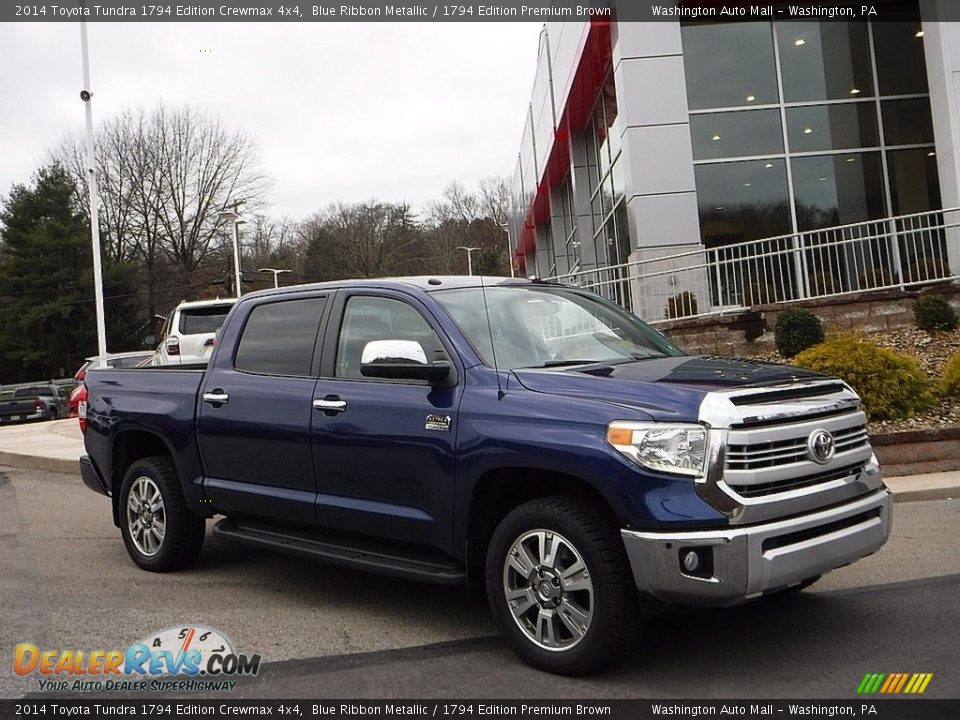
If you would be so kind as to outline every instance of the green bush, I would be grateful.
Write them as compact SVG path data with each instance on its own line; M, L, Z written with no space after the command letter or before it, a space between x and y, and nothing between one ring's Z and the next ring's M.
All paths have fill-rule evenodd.
M775 340L776 346L781 355L788 358L792 358L800 352L824 341L824 333L822 324L818 317L808 310L800 308L788 308L779 314L775 327Z
M696 295L688 290L677 294L669 298L666 309L666 315L668 319L681 318L696 315L698 311L698 301Z
M873 420L911 417L931 407L935 400L932 388L915 359L878 346L855 336L842 336L822 343L799 353L794 359L793 364L840 378L852 386L862 398L864 412Z
M918 328L930 331L943 330L954 330L957 326L957 313L942 295L930 294L920 296L917 300L914 307L915 320Z
M956 352L950 359L944 368L941 380L941 390L945 396L956 398L960 396L960 352Z

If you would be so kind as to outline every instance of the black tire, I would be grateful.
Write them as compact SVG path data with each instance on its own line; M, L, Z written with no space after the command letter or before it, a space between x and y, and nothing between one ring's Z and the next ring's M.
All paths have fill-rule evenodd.
M183 496L177 471L169 457L159 456L139 459L131 465L124 477L118 502L121 532L128 554L140 568L153 572L167 572L188 567L194 562L202 547L205 534L205 520L190 511ZM165 526L162 539L153 553L147 553L139 548L131 533L131 520L128 505L131 489L140 478L148 478L159 491L163 506Z
M488 600L492 612L508 644L526 663L546 671L566 675L581 675L596 671L614 662L636 644L640 627L640 612L638 595L616 520L604 505L590 500L565 496L555 496L537 499L518 506L502 519L492 536L486 560L486 581ZM505 566L513 544L534 530L546 530L571 543L587 568L592 585L591 618L579 641L571 632L566 641L575 643L565 649L545 649L520 626L529 615L516 620L508 604ZM530 613L540 614L539 606L532 604ZM516 570L514 578L523 577Z

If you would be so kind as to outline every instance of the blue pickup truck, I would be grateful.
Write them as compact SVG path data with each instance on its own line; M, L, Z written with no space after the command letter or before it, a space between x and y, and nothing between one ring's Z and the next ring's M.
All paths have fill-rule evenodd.
M525 661L545 670L572 675L596 670L636 643L641 604L653 600L717 607L804 588L824 573L878 551L890 533L891 499L869 440L858 397L844 382L796 368L717 357L690 356L620 307L590 292L546 282L474 276L336 282L260 292L243 297L227 316L207 367L100 369L88 373L82 481L112 500L113 517L133 562L147 571L172 571L192 564L204 542L206 517L221 516L212 529L218 537L380 573L483 591L507 642Z

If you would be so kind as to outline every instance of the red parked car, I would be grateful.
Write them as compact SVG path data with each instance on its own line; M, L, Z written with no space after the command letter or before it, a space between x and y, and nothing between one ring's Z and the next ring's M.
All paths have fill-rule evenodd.
M138 367L145 363L149 363L153 356L153 351L136 351L134 352L107 354L106 366L113 368L131 368ZM78 417L78 410L81 397L81 392L84 388L83 383L87 370L95 363L96 357L89 357L83 365L75 372L74 379L80 384L72 392L68 401L68 417Z

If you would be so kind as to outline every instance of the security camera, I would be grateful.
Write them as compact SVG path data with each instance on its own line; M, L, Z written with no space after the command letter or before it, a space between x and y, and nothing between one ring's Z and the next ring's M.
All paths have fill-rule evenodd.
M84 102L89 102L92 96L92 92L91 94L88 90L82 90L80 94L81 100Z

